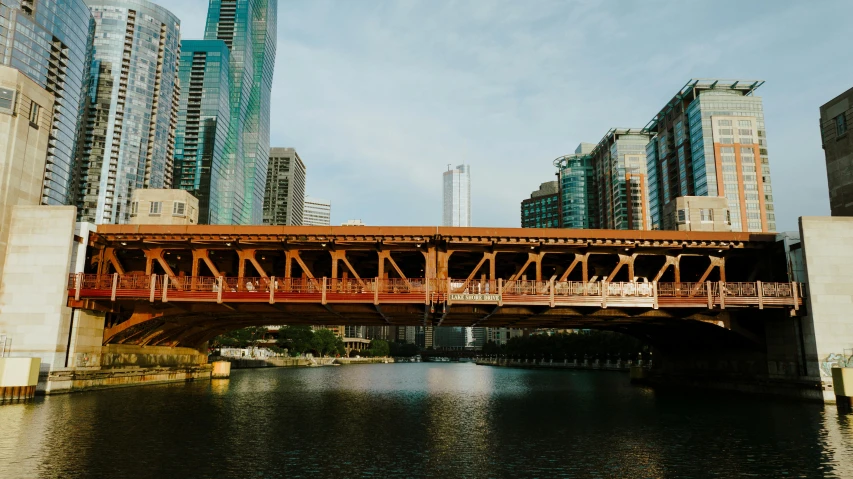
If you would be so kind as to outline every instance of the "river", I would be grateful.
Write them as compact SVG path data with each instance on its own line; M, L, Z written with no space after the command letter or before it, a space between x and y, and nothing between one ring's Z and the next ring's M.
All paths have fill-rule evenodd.
M447 363L413 363L294 369L233 370L232 379L119 389L41 398L29 403L0 406L0 478L423 478L558 478L853 477L853 415L839 415L834 407L746 396L690 391L660 391L629 385L627 374L615 372L528 370Z

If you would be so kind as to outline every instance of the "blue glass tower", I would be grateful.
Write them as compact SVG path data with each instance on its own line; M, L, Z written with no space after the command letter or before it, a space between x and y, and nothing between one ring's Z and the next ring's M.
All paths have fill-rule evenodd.
M90 88L77 203L79 220L100 223L124 223L129 220L131 196L135 188L171 188L172 181L178 98L177 65L180 45L179 20L169 11L146 0L86 0L95 20L95 31L93 61L91 66L92 84Z
M81 141L83 123L82 119L91 58L91 46L94 24L89 10L83 0L0 0L0 64L17 69L56 97L42 192L42 203L48 205L64 205L74 203L74 187L75 161Z
M222 40L230 51L231 90L230 99L231 108L230 126L226 143L227 174L234 179L234 186L224 191L222 196L224 215L231 218L232 224L262 224L263 214L263 203L266 181L270 140L270 101L276 49L277 4L276 0L210 0L205 33L205 40Z
M173 176L173 187L187 190L199 200L199 224L232 224L231 210L225 208L224 193L235 189L235 177L227 174L228 160L226 148L231 118L230 98L231 88L230 53L225 43L220 40L183 40L181 44L181 53L178 72L181 88L175 149L175 168Z

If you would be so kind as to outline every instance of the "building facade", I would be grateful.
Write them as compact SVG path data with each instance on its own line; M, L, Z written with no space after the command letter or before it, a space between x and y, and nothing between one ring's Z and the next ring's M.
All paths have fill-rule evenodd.
M234 224L261 224L263 220L263 209L270 144L270 101L276 49L277 15L277 2L273 0L210 0L205 31L205 40L223 40L230 51L231 90L230 94L231 122L226 143L228 170L235 178L233 189L226 189L223 193L225 199L223 205Z
M55 97L24 73L16 69L0 65L0 142L3 146L0 150L0 277L2 279L9 233L12 221L12 211L15 206L38 206L42 200L44 171L53 122L52 113Z
M596 145L588 143L581 143L576 149L574 154L560 157L553 161L557 170L560 204L561 224L563 228L578 229L593 229L598 227L598 215L594 208L597 206L597 191L595 186L591 154Z
M557 181L552 181L541 184L538 190L531 193L530 198L523 200L521 204L521 228L559 228L562 224L560 210L559 186Z
M74 180L77 157L81 143L86 91L88 87L94 29L92 15L83 0L0 0L0 64L18 69L55 98L55 105L42 105L52 111L51 139L46 158L40 203L47 205L66 205L74 203Z
M853 134L848 133L853 117L853 87L820 107L820 124L822 144L825 153L828 181L831 216L853 216Z
M644 129L652 137L646 148L650 218L652 229L662 228L662 215L667 204L681 196L719 196L727 199L733 231L756 232L775 231L776 224L769 165L762 99L754 95L755 90L762 85L763 81L727 80L690 80Z
M235 221L224 206L223 192L233 190L235 178L228 170L226 144L230 122L230 93L231 89L230 52L222 40L183 40L181 48L178 76L181 85L176 136L173 187L187 191L199 200L199 224L231 224Z
M703 197L689 196L687 197L679 197L668 203L664 209L662 230L693 231L732 232L727 199L722 197Z
M263 207L263 225L302 225L305 195L306 167L294 148L270 148L269 161Z
M95 21L94 53L91 68L92 82L88 98L84 142L80 165L77 203L79 220L94 223L125 223L129 221L131 197L136 188L172 188L172 180L179 93L177 82L177 68L180 45L179 20L165 8L144 0L86 0Z
M131 204L130 224L151 225L187 225L198 224L200 204L198 199L194 197L187 191L179 189L138 189L133 192Z
M306 196L304 200L303 219L303 225L308 226L330 226L331 222L331 201Z
M470 189L471 185L470 174L470 165L458 165L455 169L449 169L443 175L443 226L448 226L467 227L471 226L471 198Z
M646 148L650 137L640 129L613 129L609 131L590 154L597 196L594 209L597 214L596 227L604 229L635 230L649 230L650 219L648 214Z

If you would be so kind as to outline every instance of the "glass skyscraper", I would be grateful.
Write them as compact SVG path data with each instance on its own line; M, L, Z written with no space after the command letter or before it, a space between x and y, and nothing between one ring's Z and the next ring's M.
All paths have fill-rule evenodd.
M471 227L470 165L460 165L453 169L449 169L443 175L443 226Z
M776 227L762 100L753 94L764 82L748 80L711 80L690 80L645 128L652 137L646 148L648 173L649 204L652 228L661 228L663 209L676 198L690 196L715 196L727 198L732 231L755 232L775 231Z
M595 186L591 153L595 147L595 144L581 143L573 155L567 155L554 160L554 164L558 171L560 204L563 228L580 229L591 229L598 228L598 215L595 209L597 205L597 191Z
M591 153L594 178L597 194L595 209L598 218L595 224L602 229L637 230L649 229L646 183L647 179L646 146L649 141L649 134L642 132L640 128L632 129L613 129L608 132Z
M92 85L89 94L77 205L79 220L98 223L124 223L129 220L131 196L135 188L171 188L179 90L177 83L177 65L180 46L178 18L164 8L144 0L86 0L95 20L94 56L91 67Z
M89 10L83 0L0 0L0 64L15 68L55 96L55 103L52 107L53 115L42 190L41 203L48 205L63 205L73 203L75 158L78 153L83 124L80 120L85 103L84 99L88 81L91 47L94 24Z
M230 217L233 224L261 224L263 217L263 204L266 181L270 140L270 100L276 50L277 0L210 0L205 33L205 40L223 40L230 51L231 88L230 101L231 109L229 130L225 146L227 161L227 174L235 179L233 189L224 189L221 206L225 217Z
M235 224L232 210L225 207L224 193L235 189L238 178L228 173L228 155L226 147L230 125L231 113L230 99L231 87L230 53L225 43L220 40L182 40L178 75L181 87L175 149L175 168L173 176L173 187L187 190L199 200L199 224Z

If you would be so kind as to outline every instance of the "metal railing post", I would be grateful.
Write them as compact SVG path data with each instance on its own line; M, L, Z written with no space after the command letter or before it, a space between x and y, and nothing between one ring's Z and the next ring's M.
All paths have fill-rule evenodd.
M151 274L149 283L150 291L149 301L153 303L155 299L156 289L156 279L157 275L155 274Z
M323 276L321 284L322 289L321 292L321 302L322 306L327 304L326 296L327 278Z
M553 277L550 280L550 306L551 308L555 307L555 281Z
M169 285L169 276L170 275L166 274L163 277L163 285L162 300L164 303L168 302L168 297L167 293Z
M224 286L224 278L220 275L217 279L218 286L217 291L217 303L221 304L223 302L222 297Z
M762 282L757 280L756 285L757 289L758 305L760 310L762 310L764 305L763 304L763 289Z
M712 283L709 281L706 282L707 295L708 305L708 309L713 309L713 302Z
M720 303L721 309L725 309L725 297L726 293L725 286L725 282L721 281L719 283Z
M111 295L111 301L115 301L116 300L116 296L118 281L118 277L119 277L118 273L114 273L113 276L112 280Z
M276 278L275 276L271 276L268 280L268 286L270 294L269 301L270 305L275 303L275 296L274 298L275 292Z
M379 303L379 282L380 278L376 276L374 286L374 305L378 305Z
M653 305L653 309L657 310L658 308L659 310L658 289L658 285L657 281L653 281L652 283Z
M80 294L82 286L82 273L77 273L75 277L75 300L78 301L80 300Z
M791 285L792 296L794 301L794 310L798 312L799 306L799 292L798 287L799 289L799 284L795 282L792 282Z

